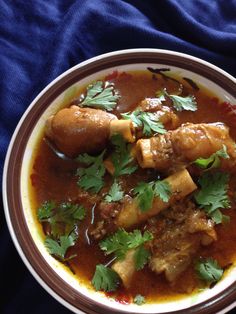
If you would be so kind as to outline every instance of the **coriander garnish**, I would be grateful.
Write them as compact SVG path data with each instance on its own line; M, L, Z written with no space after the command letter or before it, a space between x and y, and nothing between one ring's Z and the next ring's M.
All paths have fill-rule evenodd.
M220 210L221 209L230 207L230 204L227 192L229 177L227 173L219 172L212 173L206 172L200 177L199 181L200 187L201 185L201 190L196 193L194 197L198 205L205 210L206 214L213 219L216 224L218 224L228 219L227 216L223 215Z
M97 265L96 266L96 270L92 280L92 283L94 287L97 291L100 290L106 291L107 292L116 290L117 287L119 283L119 277L115 271L110 268L105 266L101 264Z
M111 156L111 159L115 169L114 174L115 177L119 177L118 176L131 174L135 171L136 171L137 167L134 163L134 158L131 156L130 151L130 146L126 143L121 135L117 134L112 136L111 141L114 147L114 151Z
M79 176L79 180L77 182L78 186L79 186L84 189L93 193L97 193L101 190L104 185L104 182L103 177L105 173L105 167L103 161L103 157L105 153L105 151L104 151L98 156L94 157L87 154L83 154L78 157L77 160L89 166L90 167L84 168L78 168L77 171L76 175Z
M59 239L56 240L50 237L47 237L45 241L45 245L47 248L50 254L54 255L56 257L62 261L64 261L70 259L71 259L77 255L72 255L65 259L65 256L67 251L69 247L74 246L76 241L77 237L74 233L72 233L69 235L60 236Z
M122 191L120 184L115 180L110 189L108 193L105 197L105 201L108 202L115 202L119 201L123 198L124 194L124 191Z
M164 202L168 202L171 195L171 189L169 183L166 181L157 180L159 181L144 183L146 182L140 182L134 189L134 193L138 202L140 210L143 212L145 212L151 208L152 206L153 201L154 197L158 197Z
M88 86L87 88L87 92L85 97L79 105L79 106L83 107L84 106L97 108L104 109L108 111L112 111L115 107L120 96L118 94L115 90L113 84L109 83L105 83L102 81L96 81Z
M142 234L140 230L137 230L137 229L132 232L128 232L123 229L119 229L116 233L108 237L100 242L99 245L102 250L106 252L104 253L107 255L114 253L118 260L120 260L124 259L127 252L131 249L135 249L137 248L146 242L152 240L153 236L150 232L146 231Z
M208 259L203 259L198 261L195 266L195 268L200 279L201 279L209 283L213 283L219 281L221 278L223 274L223 270L219 265L217 261L211 258L206 258Z
M38 210L38 218L40 222L45 222L49 223L50 227L50 233L54 238L58 238L58 236L70 234L79 221L83 220L86 214L86 210L83 206L69 202L64 202L57 205L52 201L45 201Z
M136 270L141 270L147 263L151 255L150 251L146 249L143 245L140 245L136 250L134 255L135 265Z
M139 294L137 294L134 299L133 302L138 305L140 306L146 302L145 299L145 297Z
M199 167L203 169L207 169L208 170L213 168L217 168L219 167L221 163L221 159L219 158L228 159L230 158L227 152L227 149L225 145L223 145L222 149L219 150L214 153L208 158L201 158L201 157L195 160L193 163Z
M153 113L141 111L140 109L136 109L135 111L121 114L124 119L131 119L136 126L142 128L143 134L147 136L151 136L154 133L162 134L166 133L166 131L162 123L163 122L160 122L158 117Z
M173 105L173 106L176 110L177 111L181 111L185 110L190 111L196 111L197 109L197 103L195 97L191 95L186 97L175 95L171 95L164 89L165 90L156 93L156 96L160 98L163 102L163 96L168 97L171 101Z

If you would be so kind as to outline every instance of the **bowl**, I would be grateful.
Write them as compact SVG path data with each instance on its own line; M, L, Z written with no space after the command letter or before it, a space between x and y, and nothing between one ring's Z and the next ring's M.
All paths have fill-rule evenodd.
M224 279L219 282L213 289L208 289L196 295L165 303L153 304L145 304L141 306L134 304L127 305L115 302L112 298L108 298L101 293L93 291L85 286L78 280L60 263L49 254L45 247L40 233L35 223L35 216L31 209L31 196L29 186L29 174L32 157L39 137L45 124L47 118L64 104L72 99L78 89L99 78L107 75L116 71L122 71L144 70L148 67L157 68L169 68L174 73L189 78L193 81L205 86L212 91L224 102L236 103L236 80L230 75L214 65L192 56L172 51L155 49L132 49L113 52L95 57L79 64L68 70L53 81L35 98L22 117L14 133L9 146L5 162L3 180L3 196L6 219L10 233L16 248L26 266L38 282L57 300L69 309L76 313L168 313L210 313L225 312L235 306L236 290L236 267L231 267Z

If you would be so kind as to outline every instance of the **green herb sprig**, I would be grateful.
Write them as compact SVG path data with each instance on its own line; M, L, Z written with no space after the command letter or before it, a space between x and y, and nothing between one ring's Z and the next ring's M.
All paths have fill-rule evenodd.
M126 143L121 135L117 134L111 137L111 143L112 143L114 147L114 151L111 156L111 159L114 166L115 171L114 172L114 176L116 177L124 175L128 175L131 174L136 171L137 167L138 166L134 164L134 158L131 156L130 151L130 146Z
M135 111L121 114L121 116L125 119L131 119L136 126L142 128L142 131L145 136L150 136L155 133L159 134L163 134L167 132L166 131L162 122L160 122L158 117L153 113L141 111L140 109L136 109Z
M104 251L106 255L113 253L118 260L120 260L124 259L127 252L131 249L135 249L137 248L148 241L152 240L153 236L150 232L146 231L142 234L140 230L136 229L132 232L128 232L123 229L119 229L116 233L110 236L103 240L99 243L100 248Z
M119 201L123 198L124 194L124 192L121 188L120 184L115 180L110 189L108 193L105 197L105 201L110 203L111 202L115 202Z
M47 237L45 241L45 245L49 252L51 254L58 258L60 260L64 262L65 261L73 258L77 255L71 255L67 258L65 258L68 248L74 246L77 238L76 234L72 233L69 235L60 236L59 239L56 240L50 237Z
M227 152L227 149L225 145L223 145L222 149L219 150L214 153L208 158L200 158L196 159L193 163L199 167L203 169L211 170L210 169L221 167L220 166L221 162L221 158L224 159L228 159L230 158Z
M92 279L92 283L96 291L101 290L108 292L114 291L116 290L118 285L119 285L119 277L116 272L112 270L112 269L101 264L98 264L96 267L95 273Z
M135 266L136 270L140 270L144 268L144 267L147 263L151 255L150 251L143 246L143 244L136 249L134 256Z
M134 299L133 302L138 305L140 306L146 302L145 297L139 294L137 294Z
M83 220L86 214L86 210L83 206L69 202L63 202L57 205L52 201L45 201L38 210L37 216L40 222L45 222L49 223L51 231L50 232L53 237L57 238L62 235L66 235L70 234L75 227L79 221Z
M144 212L148 211L152 206L153 201L154 197L158 197L164 202L168 202L170 198L171 194L171 188L168 182L164 180L158 180L154 182L147 182L149 183L144 182L140 182L134 189L134 195L135 195L139 205L140 211Z
M104 182L103 177L105 173L105 167L103 162L103 158L105 153L105 149L101 154L95 157L87 154L83 154L78 156L77 160L87 165L89 167L85 168L81 168L83 167L78 168L76 174L79 178L77 182L78 186L82 188L87 191L89 191L93 193L97 193L101 190L104 185Z
M222 277L224 271L223 270L219 265L217 261L211 258L206 258L208 259L202 259L197 262L195 266L195 269L199 278L206 282L211 284L212 283L218 282Z
M86 94L84 98L80 103L79 105L82 106L104 109L108 111L112 111L116 106L119 98L120 96L114 88L114 85L110 83L105 83L102 81L96 81L88 86Z
M170 99L175 110L180 112L184 110L191 111L196 111L197 109L197 103L195 97L191 95L185 97L176 95L172 95L167 92L165 88L163 91L158 91L156 94L157 98L158 96L163 102L163 96L168 98Z
M194 197L197 203L200 207L204 209L207 215L212 218L215 223L218 224L226 220L227 222L229 219L229 217L221 213L220 209L229 208L230 204L229 198L227 194L229 175L225 173L219 171L214 173L206 172L199 178L199 183L201 187L200 191L196 192Z

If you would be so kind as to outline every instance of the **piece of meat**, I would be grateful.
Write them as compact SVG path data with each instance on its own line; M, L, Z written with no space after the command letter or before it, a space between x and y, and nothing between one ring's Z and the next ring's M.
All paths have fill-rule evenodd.
M199 232L203 232L201 239L201 245L207 245L217 240L217 236L216 232L214 228L214 222L206 217L205 213L201 210L196 209L196 205L190 200L186 198L183 203L182 201L177 202L171 206L171 209L163 212L164 217L173 220L178 224L183 223L187 224L186 231L191 234ZM187 212L186 210L187 207Z
M90 231L90 234L95 240L99 240L103 238L107 233L107 231L104 225L105 221L103 220L99 221L98 221L95 227L95 228Z
M129 287L132 280L132 278L136 270L135 263L135 257L134 259L135 254L135 250L129 250L126 254L125 258L123 260L117 261L112 265L112 269L118 274L122 281L126 289L127 288Z
M155 234L153 242L152 251L152 256L149 263L149 267L158 274L164 273L168 281L172 282L178 278L178 277L190 264L194 255L198 249L200 245L200 236L195 234L191 234L187 232L186 227L184 223L180 224L176 224L175 222L166 220L165 222L165 226L161 232Z
M158 256L151 258L149 265L152 271L156 272L158 274L164 272L167 280L170 282L172 282L190 265L191 261L191 254L195 251L194 247L194 243L182 243L182 246L181 251L176 250L172 252L172 253L165 256Z
M154 220L151 226L147 226L148 230L152 231L154 238L150 245L152 256L149 263L149 267L154 271L159 274L163 272L166 276L167 280L171 282L175 281L178 277L191 263L201 245L208 245L217 239L216 233L214 229L214 223L208 219L203 211L196 208L195 204L187 199L185 201L177 203L167 210L162 213L162 217L157 218L156 223Z
M219 123L205 123L199 124L187 123L183 124L177 129L149 139L142 139L137 142L136 147L136 156L141 167L146 168L154 168L160 171L165 171L170 173L182 167L186 167L190 163L200 157L207 158L220 149L225 145L230 158L222 161L222 164L226 167L234 167L236 163L236 156L235 143L231 138L229 134L229 129L225 124L217 122Z
M147 112L151 112L158 118L156 119L163 123L166 128L171 129L176 129L179 125L179 119L177 115L172 111L170 107L162 105L162 102L157 98L146 98L140 103L139 108L143 111Z
M162 105L162 101L158 98L146 98L140 102L139 106L142 111L154 112L163 109L161 108L165 106Z
M109 202L111 203L105 202L100 202L100 203L97 209L99 212L100 218L103 220L100 220L96 223L94 228L90 231L90 234L94 239L99 240L103 238L106 234L110 234L114 232L117 228L116 221L115 222L116 217L119 213L121 206L120 202Z
M218 150L222 149L222 145L226 145L227 149L230 150L235 143L229 136L229 128L225 124L221 123L197 124L190 123L186 123L176 130L172 132L171 140L173 148L175 155L179 156L184 155L184 159L191 161L195 160L200 157L206 158Z
M140 223L145 221L149 218L155 216L159 213L167 208L177 201L184 198L187 194L188 195L198 188L185 168L168 177L163 181L167 182L170 187L171 193L169 200L165 202L158 196L154 197L152 205L149 210L144 212L140 210L139 205L136 199L131 198L124 198L122 206L118 215L116 221L117 226L124 228L130 228Z
M188 232L192 234L195 233L200 232L204 232L204 236L201 237L201 244L203 245L207 245L217 240L217 236L216 232L214 228L214 223L211 219L207 219L203 211L195 211L186 219L186 223L188 227Z
M99 208L100 216L104 219L113 219L118 215L121 206L119 202L109 202L111 203L106 202L102 202L99 204Z
M62 109L48 119L46 123L46 135L56 146L61 152L70 157L75 157L82 153L87 153L91 154L100 152L106 147L110 133L110 121L118 118L114 115L98 109L88 108L81 108L77 106L71 106L71 107Z

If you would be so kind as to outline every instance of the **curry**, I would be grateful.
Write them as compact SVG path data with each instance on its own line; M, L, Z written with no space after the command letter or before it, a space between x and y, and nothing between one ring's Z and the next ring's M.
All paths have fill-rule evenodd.
M136 302L139 306L144 303L170 300L192 294L201 289L213 288L235 261L236 245L235 177L236 165L236 128L234 123L233 105L222 102L205 88L189 79L174 76L166 69L149 69L139 72L114 72L82 89L73 100L47 120L43 136L39 141L30 176L35 210L44 234L45 244L50 254L63 263L86 285L100 291L122 303Z

